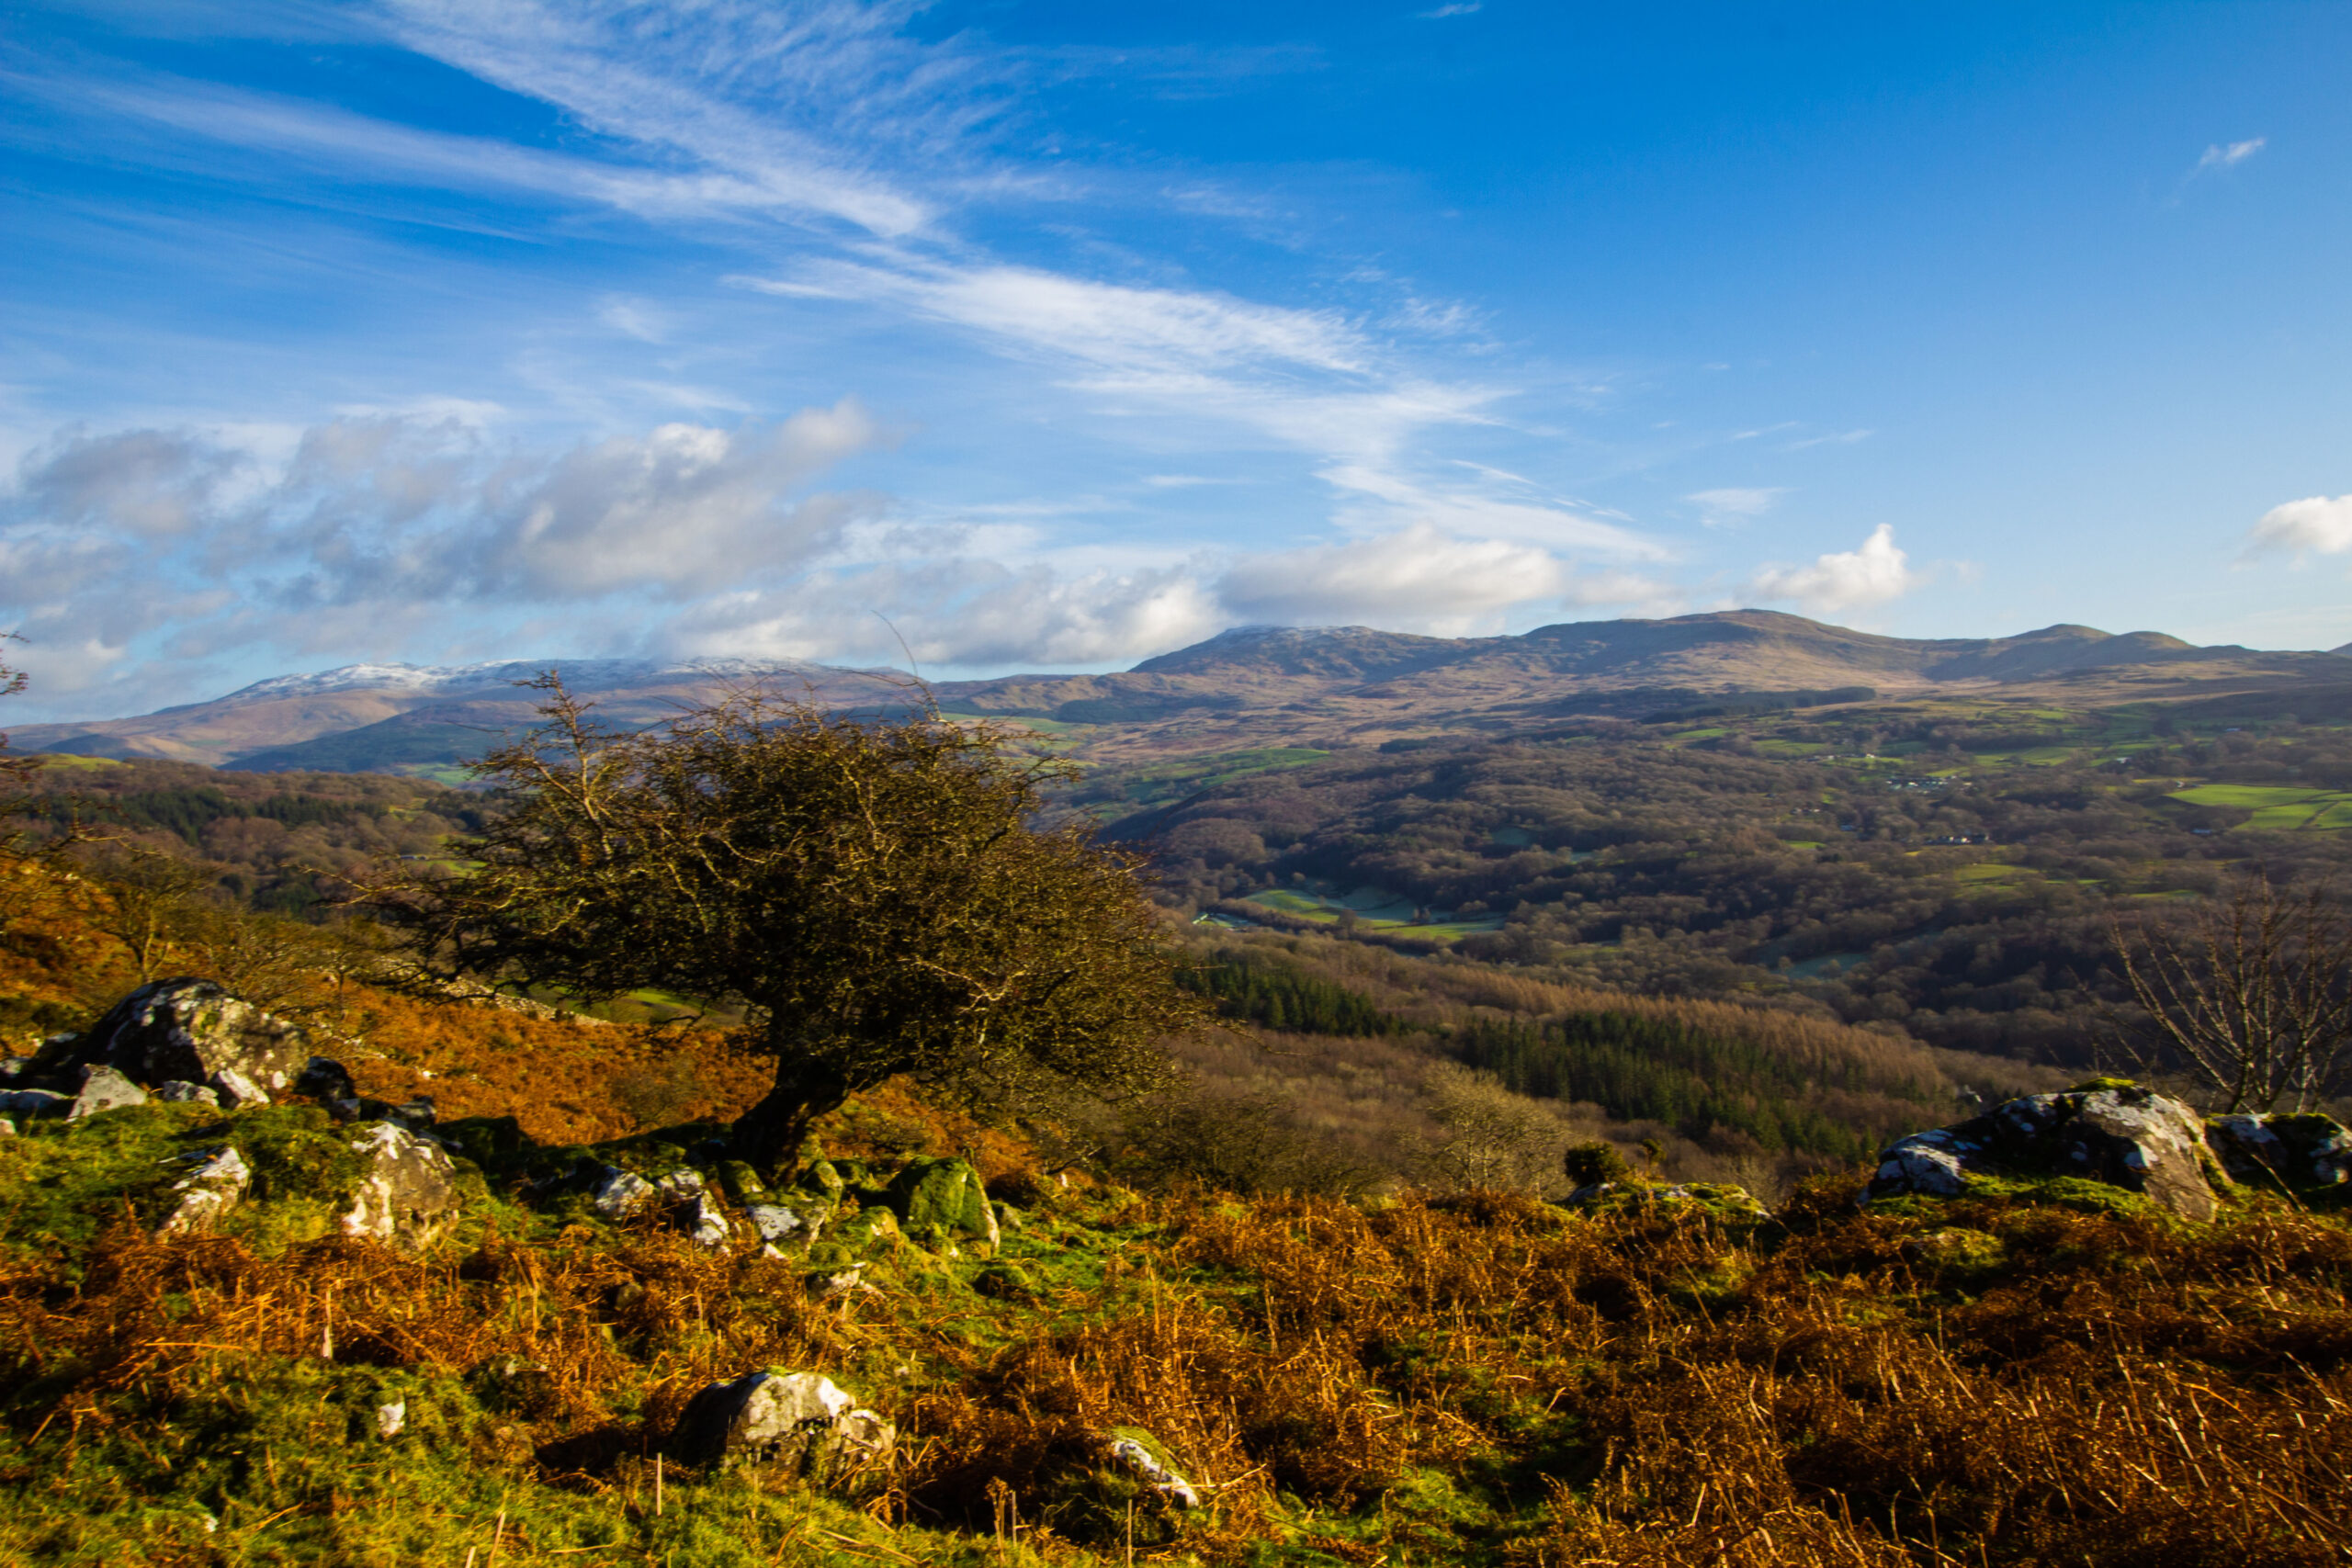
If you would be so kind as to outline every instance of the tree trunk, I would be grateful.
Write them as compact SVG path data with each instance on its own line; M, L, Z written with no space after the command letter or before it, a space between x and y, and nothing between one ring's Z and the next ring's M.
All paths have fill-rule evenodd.
M817 1119L842 1104L854 1088L840 1069L787 1046L779 1049L775 1083L767 1095L735 1122L729 1136L730 1155L767 1172L792 1162Z

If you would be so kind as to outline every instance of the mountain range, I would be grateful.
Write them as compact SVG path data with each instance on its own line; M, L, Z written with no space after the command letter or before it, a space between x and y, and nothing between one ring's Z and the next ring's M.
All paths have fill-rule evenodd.
M1356 743L1438 729L1495 730L1581 716L1651 718L1743 694L1787 705L1979 696L2098 706L2126 702L2233 703L2310 716L2352 716L2352 646L2328 653L2197 646L2154 631L2117 635L2070 624L1998 638L1907 639L1859 631L1773 612L1741 610L1658 619L1567 623L1511 636L1447 638L1350 627L1242 627L1109 674L1025 674L933 685L943 710L1067 726L1090 750L1190 750L1317 737ZM904 673L791 661L584 660L515 661L448 667L371 663L266 680L217 699L134 717L18 727L10 737L16 750L120 758L147 757L257 770L441 772L529 721L537 694L519 684L554 668L612 722L644 725L727 688L756 683L832 708L899 709L915 699Z

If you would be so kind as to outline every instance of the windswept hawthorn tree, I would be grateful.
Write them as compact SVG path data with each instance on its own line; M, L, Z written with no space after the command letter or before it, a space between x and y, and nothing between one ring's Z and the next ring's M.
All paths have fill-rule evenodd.
M776 1070L774 1089L735 1128L738 1152L763 1166L792 1153L814 1118L898 1073L976 1086L1056 1081L1117 1096L1160 1087L1171 1074L1159 1040L1203 1017L1203 1002L1181 987L1131 854L1097 842L1083 824L1041 829L1034 821L1045 787L1071 775L1069 764L1019 755L998 729L945 723L934 712L888 722L861 721L756 694L737 695L638 733L605 728L549 674L542 726L474 764L505 803L487 830L453 847L471 869L379 878L364 894L438 971L602 998L648 987L747 1006Z

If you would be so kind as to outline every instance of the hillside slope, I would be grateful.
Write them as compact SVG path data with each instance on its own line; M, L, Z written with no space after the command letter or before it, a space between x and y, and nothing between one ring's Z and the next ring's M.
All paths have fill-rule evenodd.
M1364 739L1430 726L1492 730L1580 714L1643 717L1721 693L1781 693L1804 701L1935 693L2063 696L2070 703L2195 699L2267 692L2290 703L2298 692L2345 678L2335 654L2195 647L2162 634L2059 626L2005 638L1916 640L1856 631L1772 612L1745 610L1675 617L1564 624L1504 637L1441 638L1352 628L1239 628L1115 673L1018 675L936 684L935 696L948 711L1080 727L1067 741L1091 756L1271 743L1337 732ZM441 669L378 664L266 681L220 699L137 717L21 727L17 748L122 758L142 756L251 768L431 772L479 752L490 736L529 721L533 694L514 685L546 667L530 661ZM595 697L615 722L644 723L734 685L758 682L834 706L893 706L907 700L904 676L793 662L580 660L560 665L574 691Z

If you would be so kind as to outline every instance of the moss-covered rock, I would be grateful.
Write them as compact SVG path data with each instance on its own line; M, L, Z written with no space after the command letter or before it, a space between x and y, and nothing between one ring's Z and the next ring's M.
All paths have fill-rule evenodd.
M2265 1189L2299 1193L2327 1190L2352 1184L2352 1133L2330 1117L2318 1114L2233 1114L2211 1118L2206 1124L2206 1140L2232 1181Z
M951 1238L982 1241L993 1247L1001 1241L1001 1229L977 1171L967 1162L954 1157L914 1161L899 1173L887 1189L888 1202L910 1235L933 1226Z
M2085 1181L2139 1196L2176 1214L2200 1221L2212 1219L2220 1203L2210 1178L2219 1169L2207 1149L2203 1123L2187 1105L2124 1080L2100 1079L2074 1090L2018 1098L1962 1123L1908 1135L1883 1150L1880 1168L1861 1197L1867 1202L1905 1194L1942 1199L1980 1192L1986 1181L2018 1184L2018 1196L2056 1180Z

